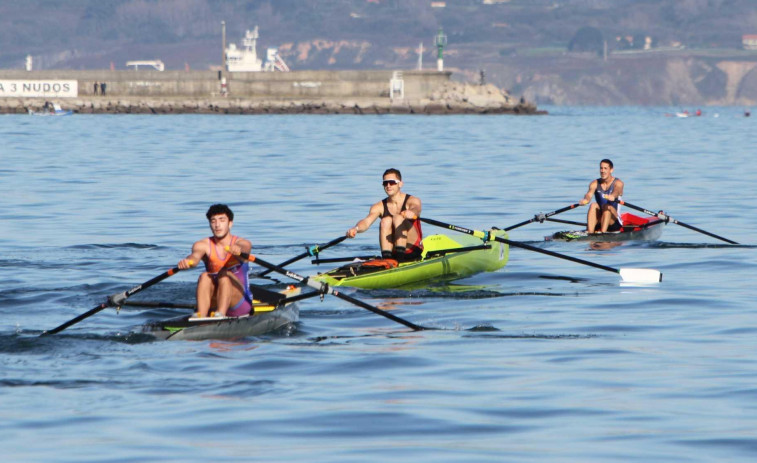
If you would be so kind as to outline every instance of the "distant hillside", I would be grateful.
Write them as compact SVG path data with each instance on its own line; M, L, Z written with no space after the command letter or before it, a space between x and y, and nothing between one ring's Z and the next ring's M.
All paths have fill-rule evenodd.
M292 69L412 69L418 61L417 46L424 44L424 68L434 68L436 56L433 39L441 26L448 39L444 62L460 79L477 80L483 69L485 80L537 101L564 104L675 104L691 102L705 104L748 104L757 100L748 63L757 60L757 52L741 52L742 34L757 34L757 9L753 0L449 0L443 3L424 0L158 0L27 0L0 2L0 68L23 68L25 55L33 55L35 69L109 69L124 69L127 59L161 59L169 69L207 69L221 64L221 21L226 21L227 41L239 43L246 29L260 26L259 53L274 45ZM594 31L595 42L581 42L580 29ZM575 43L597 53L566 53ZM604 41L607 45L608 60L602 58ZM653 49L640 52L644 42ZM432 3L447 5L442 8L432 7Z

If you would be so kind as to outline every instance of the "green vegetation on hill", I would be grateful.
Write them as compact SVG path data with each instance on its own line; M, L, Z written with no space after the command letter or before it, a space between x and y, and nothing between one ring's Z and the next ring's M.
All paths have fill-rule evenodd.
M107 49L178 44L184 42L207 42L209 46L217 44L220 36L220 21L226 20L229 40L238 40L246 29L261 26L261 42L272 44L307 42L314 40L364 40L378 47L415 46L423 40L430 49L432 37L441 25L451 44L476 44L484 49L503 42L516 49L567 46L580 28L591 27L601 32L613 49L619 37L651 37L660 45L679 43L689 48L740 48L742 34L757 33L757 14L753 0L514 0L490 4L480 0L447 0L445 8L433 8L430 0L84 0L61 2L57 0L26 0L0 3L0 64L8 65L26 54L49 54L65 49L76 49L78 56L100 52ZM205 57L199 55L190 65L203 68Z
M596 60L601 60L605 41L609 53L639 51L648 38L658 56L670 59L674 53L712 53L711 59L732 53L744 59L754 59L754 53L742 51L741 40L743 34L757 34L757 12L754 0L492 0L446 0L444 8L433 8L431 0L27 0L0 2L0 68L22 68L26 55L33 55L35 69L124 69L126 60L161 59L168 69L204 69L221 64L221 20L226 22L227 41L239 44L245 30L260 26L258 53L263 56L266 47L276 46L291 69L413 69L418 59L416 49L422 41L425 50L424 63L427 68L435 67L436 51L432 40L441 25L448 38L446 65L464 79L473 79L485 68L488 81L506 88L532 90L532 97L551 92L565 79L544 78L550 74L579 75L562 56L569 50L593 53ZM606 93L617 99L628 92L618 89ZM618 54L626 60L651 54ZM594 62L592 79L604 71ZM671 71L663 66L654 68L661 73ZM577 57L585 68L587 57ZM529 84L539 80L539 89Z

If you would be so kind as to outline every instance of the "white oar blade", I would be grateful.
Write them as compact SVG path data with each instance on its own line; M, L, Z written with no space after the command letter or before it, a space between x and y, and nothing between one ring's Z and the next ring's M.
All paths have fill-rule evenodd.
M652 269L630 268L621 268L619 273L623 281L629 283L650 284L662 282L662 273L657 270Z

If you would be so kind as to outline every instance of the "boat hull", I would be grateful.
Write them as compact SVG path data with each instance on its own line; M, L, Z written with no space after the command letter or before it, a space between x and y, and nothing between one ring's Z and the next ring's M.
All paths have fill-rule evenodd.
M623 217L623 223L626 225L622 231L590 234L583 230L558 232L550 236L544 238L548 241L574 241L607 242L642 241L654 241L659 239L663 232L665 222L655 218L646 219L630 214L626 213L622 215Z
M191 314L166 320L156 321L145 324L141 328L142 333L151 335L160 340L202 340L213 339L224 340L237 339L252 336L258 336L275 331L287 325L297 322L299 318L299 309L296 303L290 303L283 305L275 305L255 301L255 313L247 316L218 319L209 318L195 319ZM299 293L299 288L290 288L281 294L291 297Z
M485 243L491 248L449 253L436 257L430 257L434 251L483 245L483 240L469 235L461 235L454 238L444 235L431 235L423 240L424 249L423 260L405 263L400 263L398 267L354 276L341 277L344 267L326 272L311 278L335 286L343 286L367 289L381 289L407 287L433 281L448 281L464 278L481 272L498 270L506 265L509 255L509 247L505 244L495 241ZM496 236L508 237L504 230L495 230Z

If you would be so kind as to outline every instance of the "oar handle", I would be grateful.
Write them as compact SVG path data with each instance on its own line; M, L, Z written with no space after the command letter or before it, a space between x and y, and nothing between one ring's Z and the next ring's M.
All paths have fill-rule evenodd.
M416 331L424 330L428 328L417 325L378 308L335 290L324 283L312 280L308 277L303 276L266 261L248 253L243 252L238 255L244 259L262 266L300 282L322 293L330 294L389 319L408 327Z
M108 297L107 301L63 324L51 330L44 331L40 336L55 334L99 312L108 307L117 307L123 304L127 298L181 271L180 267L175 267L127 291L121 293L117 293Z
M656 213L642 207L631 204L620 199L618 203L652 216L655 216L666 222L670 222L717 239L721 240L730 244L738 245L739 243L734 241L688 224L681 222L669 216L662 212L658 212Z

